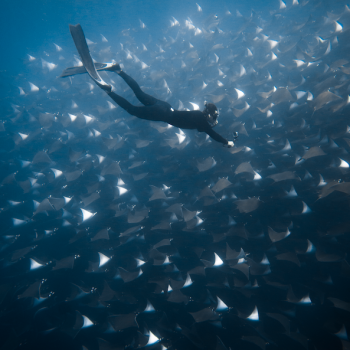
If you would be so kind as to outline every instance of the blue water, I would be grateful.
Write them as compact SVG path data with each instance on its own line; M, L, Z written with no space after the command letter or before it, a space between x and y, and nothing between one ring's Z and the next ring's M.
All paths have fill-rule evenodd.
M348 349L350 297L349 232L349 144L349 43L350 16L345 1L285 1L201 1L201 12L194 1L15 1L2 1L0 13L1 38L0 73L0 276L0 349L172 349L307 349ZM87 74L66 78L58 77L64 69L78 64L78 54L69 31L69 24L81 24L87 38L93 42L90 46L92 57L98 62L117 60L146 92L168 102L176 109L203 109L205 100L215 102L220 111L219 123L214 130L230 141L239 132L235 147L228 149L196 130L166 129L166 123L153 123L130 116L94 84ZM122 96L135 105L140 104L124 81L114 73L101 72L101 76ZM179 26L170 27L175 17ZM30 91L31 82L38 91Z
M119 31L129 28L139 28L139 18L146 24L150 34L155 40L162 37L161 31L168 27L171 16L180 19L185 19L196 11L196 2L182 0L165 2L161 1L148 2L144 1L102 1L61 1L57 2L51 1L6 1L2 2L1 21L1 30L3 34L1 38L3 49L0 62L3 68L15 74L20 73L21 60L25 59L26 54L32 52L34 55L49 47L52 43L57 41L62 45L72 45L68 29L68 24L82 23L83 28L89 28L97 36L102 32L106 36L112 36L117 40ZM221 15L227 10L235 11L237 9L247 16L251 9L268 12L270 7L276 4L275 0L270 0L263 3L259 1L248 3L219 1L214 4L209 1L200 4L205 10L207 14L216 13Z

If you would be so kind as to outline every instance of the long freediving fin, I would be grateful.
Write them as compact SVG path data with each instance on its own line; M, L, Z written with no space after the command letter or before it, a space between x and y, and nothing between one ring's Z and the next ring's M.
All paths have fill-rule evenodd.
M107 92L111 92L112 87L105 82L100 76L97 71L91 57L84 33L80 24L74 25L69 25L70 31L75 44L83 64L90 77L94 80L97 85Z
M67 68L61 73L60 77L64 77L87 73L87 72L84 66L75 66ZM110 67L113 66L114 63L96 63L98 62L94 63L95 68L97 71L110 70Z

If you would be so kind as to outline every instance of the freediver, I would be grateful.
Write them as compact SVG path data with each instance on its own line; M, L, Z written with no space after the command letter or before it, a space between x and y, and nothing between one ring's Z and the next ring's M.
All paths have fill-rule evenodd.
M137 82L123 71L118 63L109 63L105 64L98 63L94 64L91 57L81 25L69 25L70 31L77 49L80 55L84 67L74 67L68 68L62 73L61 77L84 73L88 73L98 86L102 89L122 108L130 114L139 118L154 121L161 121L182 129L196 129L200 132L205 132L214 140L221 143L225 146L230 147L234 147L234 142L227 140L213 130L212 128L218 124L218 120L219 115L217 107L212 103L205 102L205 109L202 111L197 110L189 111L184 111L174 110L169 103L162 101L143 92ZM112 91L112 86L103 81L96 70L103 70L112 71L118 74L129 86L133 91L137 98L144 106L135 106L131 104L125 99ZM238 138L238 133L234 132L234 139Z

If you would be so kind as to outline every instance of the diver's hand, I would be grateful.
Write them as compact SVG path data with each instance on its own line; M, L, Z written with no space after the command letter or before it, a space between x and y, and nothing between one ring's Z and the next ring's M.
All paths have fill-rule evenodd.
M232 141L228 141L228 142L225 146L229 148L233 147L234 146L234 142Z

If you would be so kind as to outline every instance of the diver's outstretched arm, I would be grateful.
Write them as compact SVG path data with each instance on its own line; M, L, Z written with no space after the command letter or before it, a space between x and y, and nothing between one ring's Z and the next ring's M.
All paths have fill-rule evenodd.
M208 127L204 129L206 130L202 130L205 132L212 138L216 141L221 143L226 147L230 148L234 146L234 142L233 141L229 141L224 138L219 134L213 130L209 125Z
M86 42L85 36L80 24L76 25L69 25L70 31L76 47L81 58L83 64L90 77L94 80L97 85L107 92L112 92L112 87L105 82L103 80L98 73L92 60L87 43Z

